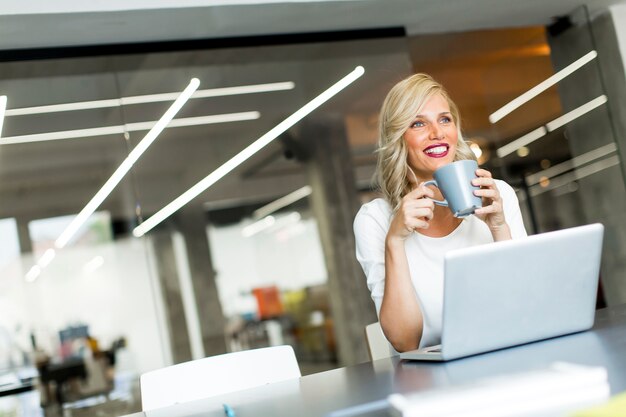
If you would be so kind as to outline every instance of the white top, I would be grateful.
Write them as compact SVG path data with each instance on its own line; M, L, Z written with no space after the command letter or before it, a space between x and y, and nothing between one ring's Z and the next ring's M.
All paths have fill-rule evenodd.
M424 320L423 332L420 347L430 346L440 344L442 325L443 287L443 261L445 252L451 250L493 242L492 235L485 223L472 214L464 219L454 231L445 237L436 238L428 237L415 232L405 241L405 246L411 278L417 299L421 307ZM354 230L356 241L356 256L364 271L367 278L367 284L379 315L384 292L385 270L385 241L392 217L392 207L383 199L379 198L363 205L357 214L354 223ZM527 236L519 207L518 200L514 190L504 181L496 180L496 184L503 201L505 218L510 228L513 239Z

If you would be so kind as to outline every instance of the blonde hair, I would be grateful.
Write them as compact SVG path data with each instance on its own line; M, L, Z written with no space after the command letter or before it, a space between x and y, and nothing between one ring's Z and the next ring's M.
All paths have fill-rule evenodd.
M435 81L430 75L419 73L407 78L396 84L387 95L383 103L380 113L379 128L378 159L376 173L376 182L384 197L395 211L398 207L403 196L412 190L413 186L409 180L409 175L415 179L415 175L408 164L408 153L403 136L426 101L436 94L440 94L448 103L453 120L457 128L458 140L454 160L477 159L462 136L460 115L457 107L441 84Z

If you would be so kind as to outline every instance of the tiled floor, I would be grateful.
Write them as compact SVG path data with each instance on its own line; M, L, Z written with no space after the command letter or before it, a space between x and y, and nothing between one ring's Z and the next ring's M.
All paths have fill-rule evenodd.
M37 390L17 395L0 398L0 417L117 417L141 411L141 404L138 378L124 384L124 386L106 395L96 396L81 400L67 403L61 408L56 403L42 408L40 404L40 396ZM338 366L333 363L300 363L302 375L307 375L333 369Z

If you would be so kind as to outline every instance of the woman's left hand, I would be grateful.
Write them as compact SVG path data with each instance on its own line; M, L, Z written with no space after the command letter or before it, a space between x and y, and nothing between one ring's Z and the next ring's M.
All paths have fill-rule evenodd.
M476 172L477 178L472 180L472 185L482 187L478 190L474 190L474 194L482 198L483 207L476 210L474 214L486 223L492 233L496 233L504 228L508 228L505 218L503 208L503 202L498 189L491 173L484 169L479 168Z

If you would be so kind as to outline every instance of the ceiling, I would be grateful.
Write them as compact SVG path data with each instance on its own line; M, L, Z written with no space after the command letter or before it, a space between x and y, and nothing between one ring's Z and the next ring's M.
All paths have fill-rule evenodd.
M364 65L366 74L310 116L311 123L323 123L339 114L344 118L355 161L357 181L367 185L373 171L376 116L384 95L395 82L414 71L430 72L447 86L463 111L466 131L495 145L527 130L532 123L541 123L559 112L557 91L547 92L523 117L493 128L485 116L552 72L543 26L577 7L574 1L457 0L442 2L397 0L310 2L298 1L257 4L253 2L214 2L220 5L204 6L205 1L133 1L141 10L128 8L128 2L114 1L96 3L68 1L3 2L0 6L0 50L175 40L183 40L392 27L404 27L411 36L368 40L228 48L213 50L53 59L0 63L0 94L9 95L9 109L74 101L105 99L137 95L181 91L193 75L201 79L201 89L283 81L295 81L294 90L262 94L191 100L181 111L178 118L256 110L262 114L259 120L235 123L166 129L102 206L120 218L132 218L140 201L144 216L152 214L358 65ZM134 132L127 141L120 135L0 146L0 217L15 217L23 220L76 213L84 206L146 132ZM211 209L264 203L308 184L301 162L285 158L281 140L275 141L194 201ZM2 137L155 120L168 108L168 102L115 108L6 118ZM307 136L298 125L288 133L300 141ZM594 1L590 7L592 12L615 2Z
M255 1L247 0L136 0L131 2L120 0L89 2L78 0L59 0L52 2L45 0L4 0L0 5L0 49L33 48L56 46L83 45L231 37L389 27L405 27L409 35L458 32L481 29L549 25L555 17L566 15L581 5L578 0L448 0L444 1L414 0ZM586 0L592 15L624 0Z

